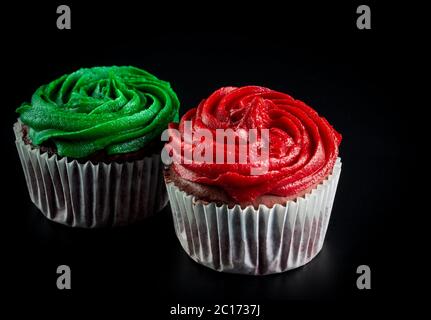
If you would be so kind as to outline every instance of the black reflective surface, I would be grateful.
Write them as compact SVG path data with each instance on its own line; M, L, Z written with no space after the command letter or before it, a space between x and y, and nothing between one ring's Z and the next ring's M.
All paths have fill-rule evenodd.
M282 21L272 21L266 16L266 27L259 27L243 17L233 22L233 28L215 28L210 22L208 30L198 30L192 22L187 28L142 29L132 9L120 9L128 14L115 23L104 14L112 9L89 8L76 5L72 10L74 17L71 33L61 33L48 21L56 14L46 14L47 7L43 7L40 21L27 12L23 14L34 27L17 26L4 38L10 43L4 77L7 81L1 130L3 179L2 186L2 226L7 280L11 280L11 289L27 293L34 299L43 295L57 295L76 298L142 297L141 303L149 307L162 304L164 308L177 303L272 303L281 309L290 300L373 300L398 295L400 287L394 286L393 278L404 259L406 230L399 227L413 207L402 202L408 195L403 189L417 179L401 168L416 160L417 141L410 140L406 134L416 129L400 97L406 77L402 76L407 69L396 36L376 18L376 29L366 35L358 33L350 22L355 16L351 6L341 7L327 29L320 30L320 21L308 24L306 29L284 28ZM343 136L340 153L343 163L341 177L324 248L316 258L304 267L283 274L259 277L217 273L193 262L183 251L174 233L169 207L159 214L137 225L115 229L90 230L72 229L48 221L30 202L13 140L12 125L16 117L14 109L29 98L38 86L79 67L111 64L129 64L144 68L171 83L182 103L181 114L220 86L256 84L286 92L308 103L326 117ZM56 287L56 267L61 264L70 265L72 272L72 293L59 292ZM356 287L356 268L362 264L370 265L372 272L372 290L359 291ZM384 18L382 7L377 12Z

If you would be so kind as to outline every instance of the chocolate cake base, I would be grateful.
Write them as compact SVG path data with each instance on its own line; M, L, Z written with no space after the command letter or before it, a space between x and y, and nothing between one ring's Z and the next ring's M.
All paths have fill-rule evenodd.
M297 195L290 197L285 197L268 194L262 195L251 201L247 201L238 203L231 197L220 187L201 184L187 180L179 176L175 171L172 166L165 168L164 172L165 182L168 183L173 183L182 191L188 194L195 196L196 200L201 201L206 204L212 202L221 205L227 204L229 208L239 205L244 208L250 205L257 209L258 209L259 205L264 205L271 209L275 204L286 205L287 201L293 201L300 197L301 197L308 193L318 185L316 185L304 191Z

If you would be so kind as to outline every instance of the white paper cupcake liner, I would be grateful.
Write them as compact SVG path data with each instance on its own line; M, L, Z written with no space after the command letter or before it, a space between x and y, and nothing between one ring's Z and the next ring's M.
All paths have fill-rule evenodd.
M89 161L83 164L65 157L59 159L58 155L49 156L47 152L41 153L39 149L24 143L22 136L22 124L18 121L14 126L16 145L23 169L30 197L32 201L48 219L68 226L89 228L126 225L143 219L159 211L165 207L168 199L163 179L163 166L159 155L154 155L137 161L121 163L114 162L107 164L102 162L95 164Z
M341 160L338 158L331 175L308 194L293 201L288 201L285 206L277 204L272 209L261 204L257 210L250 206L243 209L238 205L230 209L227 205L218 206L214 203L205 204L182 191L171 182L166 184L171 206L175 231L178 238L183 248L192 259L201 264L217 271L257 275L262 275L282 272L302 266L314 258L322 248L341 171Z

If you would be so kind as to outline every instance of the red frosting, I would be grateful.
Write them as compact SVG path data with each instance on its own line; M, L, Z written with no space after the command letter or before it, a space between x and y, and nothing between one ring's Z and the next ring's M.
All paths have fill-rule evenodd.
M264 195L273 195L285 197L295 196L315 186L330 174L337 158L341 135L332 128L325 118L321 117L310 107L286 94L262 87L255 86L237 87L225 87L216 91L208 98L200 103L198 107L190 110L182 117L179 125L171 124L169 128L178 128L181 134L181 141L177 141L178 137L173 139L172 144L181 144L181 164L174 161L172 165L175 172L184 179L206 185L216 186L221 188L236 201L240 202L253 201L256 197ZM188 148L194 150L197 146L202 147L203 142L214 144L210 141L195 141L191 144L184 142L184 123L187 119L192 121L192 133L196 132L201 128L210 129L215 138L216 129L225 129L230 128L236 132L240 129L269 129L269 159L268 172L256 176L251 174L251 167L262 164L250 163L242 164L238 163L230 164L203 163L194 161L190 164L184 163L184 150ZM239 158L237 147L235 160Z

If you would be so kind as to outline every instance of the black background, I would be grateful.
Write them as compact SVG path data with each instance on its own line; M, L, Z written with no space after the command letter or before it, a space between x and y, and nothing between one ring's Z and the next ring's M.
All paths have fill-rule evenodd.
M270 3L232 5L228 2L164 4L157 6L142 2L138 5L127 2L88 4L66 1L72 9L72 30L56 30L57 4L11 4L2 8L3 78L7 82L2 87L2 145L1 164L3 172L1 226L4 248L4 279L21 302L57 299L71 306L81 304L128 307L135 301L144 308L168 316L169 306L184 303L191 305L221 303L263 303L265 315L274 314L301 300L360 302L361 307L370 302L402 296L405 281L398 273L407 267L409 247L406 240L410 227L415 229L415 222L405 217L413 208L412 204L404 205L409 196L405 187L415 183L415 178L404 168L415 161L418 142L408 137L415 127L402 96L410 80L407 74L412 62L411 53L414 40L405 28L400 28L397 9L368 1L372 11L372 30L357 30L355 10L360 3L287 5L283 6ZM138 66L171 83L181 102L181 115L220 86L257 84L286 92L306 102L327 118L343 136L340 154L343 161L343 169L324 247L321 253L305 267L279 275L256 277L216 273L195 263L183 252L175 236L169 209L140 224L118 229L90 230L72 229L47 221L30 201L14 143L12 125L17 117L14 111L38 86L81 67L113 64ZM56 267L61 264L70 265L72 272L72 291L59 291L56 287ZM356 268L362 264L370 265L372 272L372 290L356 289ZM406 220L409 227L399 227Z

